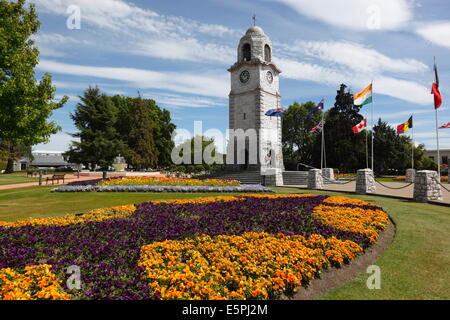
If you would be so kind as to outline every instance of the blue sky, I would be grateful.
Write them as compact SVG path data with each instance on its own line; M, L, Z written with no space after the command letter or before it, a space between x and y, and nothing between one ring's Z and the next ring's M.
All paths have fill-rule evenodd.
M339 83L346 83L355 94L374 80L374 115L387 121L394 126L407 120L414 112L416 140L432 150L436 147L433 100L431 93L433 55L437 60L444 103L439 110L440 124L450 122L450 112L448 108L450 77L450 2L443 0L271 0L161 0L141 1L107 0L37 0L32 2L36 4L42 25L36 40L41 52L37 76L50 71L57 89L57 99L66 94L71 98L64 108L55 111L53 118L64 130L53 136L48 144L35 146L39 150L66 150L71 138L68 134L75 131L70 115L78 101L77 97L90 85L97 85L106 93L136 96L138 89L144 97L155 99L160 107L170 110L176 127L192 130L194 120L203 120L203 129L215 128L225 131L228 122L229 75L226 69L236 61L236 47L247 28L253 24L252 15L256 13L257 23L273 41L273 59L282 71L280 89L283 107L295 102L318 101L325 97L326 108L332 107ZM71 4L80 7L81 29L67 29L68 9ZM450 130L440 130L440 143L442 148L450 148ZM363 114L370 115L370 107L364 107Z

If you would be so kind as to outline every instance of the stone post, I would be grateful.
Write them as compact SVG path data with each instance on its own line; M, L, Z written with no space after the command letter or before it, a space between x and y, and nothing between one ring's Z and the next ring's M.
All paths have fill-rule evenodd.
M411 183L415 181L416 170L414 169L407 169L406 172L406 180L404 180L408 183Z
M334 176L334 172L333 168L323 168L322 171L323 178L325 178L329 180L333 180L335 179Z
M324 186L322 174L320 169L311 169L310 171L309 169L308 180L308 189L314 190L323 189Z
M420 202L426 202L436 200L442 200L442 192L441 187L438 182L438 175L437 171L423 170L416 173L414 188L414 200Z
M370 169L362 169L357 171L356 190L354 191L358 194L362 194L373 193L376 191L376 187L375 182L373 171Z
M267 168L262 170L261 169L261 174L263 177L264 185L267 186L282 186L283 184L283 178L281 169L277 168Z

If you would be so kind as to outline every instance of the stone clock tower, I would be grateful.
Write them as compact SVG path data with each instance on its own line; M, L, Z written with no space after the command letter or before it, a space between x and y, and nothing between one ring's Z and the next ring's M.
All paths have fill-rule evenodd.
M279 77L280 71L272 61L272 43L260 27L254 26L248 29L245 35L241 38L237 52L237 62L227 70L231 73L231 91L229 95L229 127L236 135L229 137L228 151L229 159L227 159L228 169L236 171L241 170L248 170L253 171L260 170L262 175L268 175L275 176L277 185L282 184L282 174L283 166L281 132L281 118L266 116L266 112L271 109L280 108ZM242 137L242 132L245 132L245 138Z

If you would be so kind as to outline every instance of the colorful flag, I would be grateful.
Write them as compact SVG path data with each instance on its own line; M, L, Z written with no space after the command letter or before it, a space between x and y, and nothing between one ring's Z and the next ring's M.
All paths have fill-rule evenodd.
M411 116L408 121L397 126L397 134L400 134L405 133L409 131L409 129L413 128L413 116Z
M265 114L267 116L281 117L283 116L283 112L284 112L283 108L275 108L277 109L272 109L267 111Z
M369 85L369 86L362 91L354 95L354 105L357 106L362 106L364 105L372 102L372 84Z
M438 128L441 129L446 129L450 128L450 122L446 124L445 124Z
M319 103L316 108L312 109L307 116L307 120L308 119L312 118L317 111L325 109L324 108L324 99L322 99Z
M356 134L357 134L363 130L363 129L367 127L367 119L362 120L358 125L357 125L352 128L352 131Z
M313 128L308 132L313 133L315 133L313 132L320 131L322 129L323 123L321 122Z
M436 63L434 63L434 81L432 85L431 94L435 95L434 96L434 101L435 109L437 109L441 106L442 102L442 99L441 94L439 90L439 80Z

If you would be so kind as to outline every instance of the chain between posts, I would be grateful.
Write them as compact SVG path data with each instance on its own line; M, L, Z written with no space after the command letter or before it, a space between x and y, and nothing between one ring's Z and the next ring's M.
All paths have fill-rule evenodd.
M406 188L414 184L414 182L412 182L406 185L407 186L397 187L391 187L386 185L375 179L376 182L382 186L386 188L394 190L398 190Z
M439 179L437 179L433 177L433 178L442 188L448 192L450 192L450 190L445 187L440 181L437 180Z

